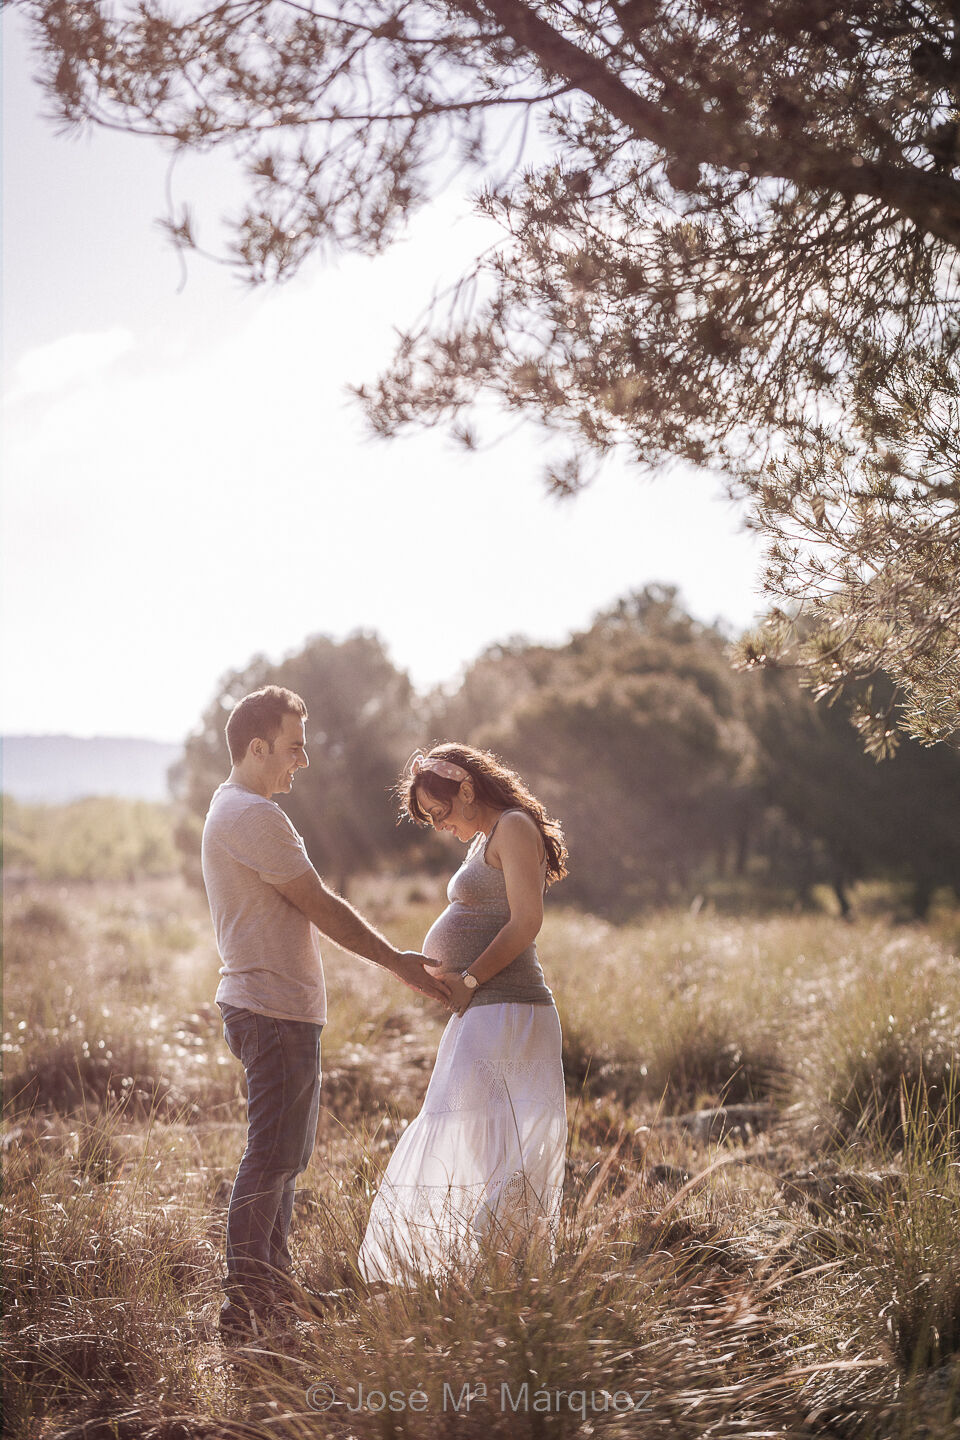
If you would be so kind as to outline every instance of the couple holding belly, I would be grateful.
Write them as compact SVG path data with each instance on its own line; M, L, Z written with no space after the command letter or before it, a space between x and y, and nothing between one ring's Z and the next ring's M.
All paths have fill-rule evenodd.
M212 798L203 835L203 871L222 962L218 995L227 1043L247 1071L248 1135L228 1211L226 1298L220 1328L227 1337L256 1331L282 1298L292 1264L287 1242L295 1183L313 1151L319 1107L320 1033L327 1016L318 930L344 948L374 962L453 1012L444 1032L421 1112L403 1133L374 1199L358 1259L359 1274L368 1284L401 1284L463 1268L488 1244L514 1251L536 1234L551 1242L558 1222L565 1160L566 1126L559 1019L535 951L546 886L566 873L562 832L516 774L491 753L448 742L412 758L398 784L402 813L414 821L452 834L469 849L448 887L448 906L427 933L422 954L398 951L322 881L307 857L302 839L271 796L290 791L297 770L307 765L304 702L293 692L272 686L241 699L226 724L233 769Z

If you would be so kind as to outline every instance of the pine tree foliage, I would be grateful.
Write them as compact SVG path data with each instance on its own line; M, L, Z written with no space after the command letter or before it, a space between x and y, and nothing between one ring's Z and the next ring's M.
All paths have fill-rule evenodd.
M575 492L613 448L625 448L645 468L672 457L722 469L769 544L768 589L780 608L771 625L743 648L744 663L800 662L822 695L883 671L896 682L890 702L862 705L858 718L868 749L884 754L901 728L930 744L960 729L960 471L957 464L960 201L960 6L956 0L352 0L227 0L214 6L153 0L108 6L95 0L15 0L35 22L45 85L61 120L119 126L190 148L230 145L248 170L250 203L232 231L232 258L251 281L289 277L312 251L382 249L458 158L485 179L478 204L503 224L504 242L482 261L468 302L433 312L423 328L404 337L390 370L360 391L374 427L387 436L406 424L443 422L473 440L472 406L488 394L566 436L569 457L549 472L555 489ZM178 246L197 243L190 215L169 220ZM537 135L534 157L514 140L510 116Z

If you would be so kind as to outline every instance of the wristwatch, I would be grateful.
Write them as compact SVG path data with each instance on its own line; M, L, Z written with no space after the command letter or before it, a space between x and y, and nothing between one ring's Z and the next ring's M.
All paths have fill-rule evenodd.
M466 971L462 976L463 982L469 990L474 991L479 987L479 982L476 976Z

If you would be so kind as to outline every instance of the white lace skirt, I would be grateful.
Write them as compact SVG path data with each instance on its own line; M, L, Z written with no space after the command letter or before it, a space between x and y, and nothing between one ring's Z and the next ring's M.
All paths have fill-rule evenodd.
M470 1266L485 1244L516 1251L531 1238L539 1237L552 1249L560 1213L567 1132L559 1018L553 1005L503 1003L470 1007L462 1017L452 1016L444 1031L422 1109L400 1139L374 1200L359 1256L360 1271L367 1280L397 1284Z

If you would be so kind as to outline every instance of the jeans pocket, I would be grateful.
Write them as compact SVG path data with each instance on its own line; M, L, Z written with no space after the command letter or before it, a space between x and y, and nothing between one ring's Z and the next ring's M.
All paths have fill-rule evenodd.
M259 1052L259 1038L258 1017L254 1012L242 1011L224 1018L224 1036L228 1047L234 1055L246 1068L257 1059Z

